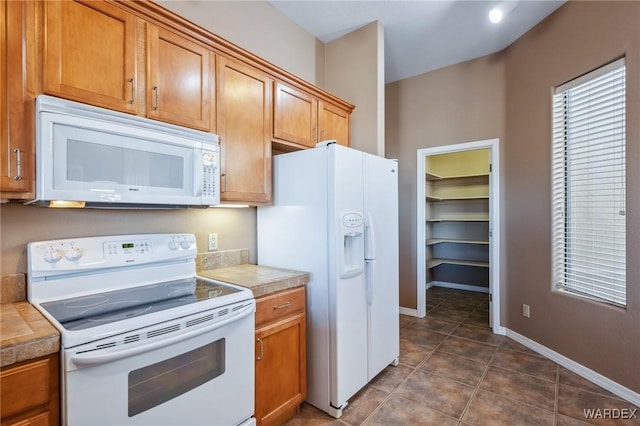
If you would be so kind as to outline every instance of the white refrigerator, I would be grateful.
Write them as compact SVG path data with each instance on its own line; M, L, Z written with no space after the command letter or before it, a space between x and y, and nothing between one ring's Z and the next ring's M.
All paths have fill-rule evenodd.
M275 156L273 162L274 195L272 206L259 207L257 213L258 247L258 264L310 272L310 281L307 286L307 402L337 418L353 395L390 364L397 365L399 354L398 187L398 167L395 161L341 146L335 143L324 143L315 148Z

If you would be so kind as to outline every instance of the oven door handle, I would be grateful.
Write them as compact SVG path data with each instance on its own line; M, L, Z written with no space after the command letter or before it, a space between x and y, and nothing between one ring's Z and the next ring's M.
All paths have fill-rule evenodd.
M77 366L87 366L111 362L167 346L195 337L222 327L230 323L251 315L255 310L255 305L251 304L246 307L237 311L230 317L228 317L221 321L206 327L201 328L147 344L127 349L98 354L88 352L75 354L70 357L70 361Z

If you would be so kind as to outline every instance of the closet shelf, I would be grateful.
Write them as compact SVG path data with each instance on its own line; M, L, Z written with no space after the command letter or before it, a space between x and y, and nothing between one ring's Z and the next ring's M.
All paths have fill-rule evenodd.
M426 180L431 181L451 179L459 179L472 178L485 177L489 177L489 173L471 174L459 175L455 175L443 176L432 173L426 172Z
M489 222L489 218L465 218L459 217L457 218L433 218L427 219L427 222Z
M490 263L484 262L463 260L447 259L436 258L428 259L427 266L430 269L436 267L443 264L454 265L470 266L488 268Z
M478 200L488 200L489 196L485 195L479 196L473 196L451 197L438 197L429 195L425 198L429 201L443 202L448 201L455 201Z
M441 238L435 238L427 240L427 245L433 245L441 243L448 243L465 244L484 245L488 245L490 241L478 240L453 239Z

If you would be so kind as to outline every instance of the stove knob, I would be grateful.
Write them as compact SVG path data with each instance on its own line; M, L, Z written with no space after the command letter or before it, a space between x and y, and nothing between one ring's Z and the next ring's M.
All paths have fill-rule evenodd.
M173 251L178 249L179 248L179 244L177 240L174 238L172 238L169 243L168 245L169 249Z
M65 252L65 258L70 261L75 261L81 258L83 254L82 250L77 247L71 245L70 249Z
M188 239L184 238L183 237L180 241L180 246L181 248L186 250L190 248L191 247L191 243Z
M44 254L43 258L46 262L51 263L55 263L61 260L62 256L61 252L53 247L51 245Z

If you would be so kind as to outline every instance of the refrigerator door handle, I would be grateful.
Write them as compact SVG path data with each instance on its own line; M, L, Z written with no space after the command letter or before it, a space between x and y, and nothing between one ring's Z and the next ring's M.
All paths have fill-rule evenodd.
M370 212L368 212L365 224L365 259L370 260L375 260L376 256L375 226L373 218Z
M375 260L366 259L365 262L365 274L366 292L367 302L370 307L373 303L373 296L374 298L373 289L373 276L374 272Z

